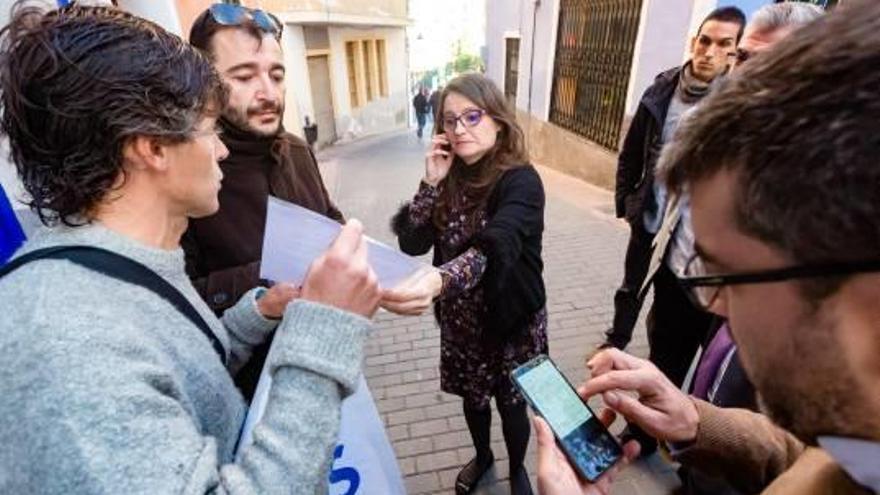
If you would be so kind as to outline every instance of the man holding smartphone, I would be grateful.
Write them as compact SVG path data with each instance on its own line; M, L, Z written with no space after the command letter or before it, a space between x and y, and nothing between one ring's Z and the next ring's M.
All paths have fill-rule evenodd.
M701 306L728 319L744 367L760 395L766 416L738 409L720 409L685 395L649 363L616 350L605 350L588 362L593 376L579 391L583 398L600 393L608 405L655 436L671 443L676 460L719 474L744 491L788 494L880 492L880 372L876 358L880 350L880 185L880 136L875 128L880 117L880 3L865 1L852 3L802 29L749 63L690 119L665 153L661 166L672 191L690 190L697 253L681 283ZM539 427L539 485L544 493L603 493L607 485L587 485L563 475L577 490L567 491L552 477L571 469L554 457L555 449L541 423Z

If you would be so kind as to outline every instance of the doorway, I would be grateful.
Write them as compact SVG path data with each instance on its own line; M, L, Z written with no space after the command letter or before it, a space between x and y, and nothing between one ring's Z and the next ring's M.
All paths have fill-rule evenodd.
M307 56L308 68L314 112L314 121L318 126L318 137L314 147L318 149L336 140L335 116L331 92L331 84L329 70L329 60L327 55Z

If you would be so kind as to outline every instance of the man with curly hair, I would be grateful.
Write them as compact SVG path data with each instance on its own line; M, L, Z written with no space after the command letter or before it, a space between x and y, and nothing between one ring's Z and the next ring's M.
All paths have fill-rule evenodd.
M113 8L72 6L50 11L18 2L9 25L0 32L0 129L9 138L12 157L32 207L45 225L0 273L0 355L4 356L0 374L0 493L325 493L332 451L339 430L340 402L358 383L364 341L380 296L375 278L366 261L366 242L356 221L346 226L331 248L311 266L297 301L289 304L293 288L278 284L258 299L252 289L219 320L198 295L184 271L184 256L179 243L189 219L217 212L221 172L217 162L228 154L214 127L226 101L225 89L207 57L154 24ZM276 350L269 362L274 384L263 418L253 431L253 443L234 455L247 406L230 377L274 329Z

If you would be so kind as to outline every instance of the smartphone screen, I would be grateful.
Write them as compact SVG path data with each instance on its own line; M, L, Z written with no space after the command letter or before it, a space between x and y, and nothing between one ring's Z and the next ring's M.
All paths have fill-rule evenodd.
M604 472L616 463L622 455L622 449L617 441L576 393L574 389L548 356L541 355L512 371L512 379L535 411L546 420L572 464L588 481L594 481Z

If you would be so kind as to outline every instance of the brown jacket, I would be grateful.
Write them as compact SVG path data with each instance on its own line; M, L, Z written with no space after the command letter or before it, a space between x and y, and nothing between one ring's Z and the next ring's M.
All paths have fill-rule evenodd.
M220 165L224 175L219 196L220 211L211 216L199 219L192 219L182 241L186 256L186 269L196 288L212 309L219 313L231 306L247 291L259 284L259 272L268 196L272 195L297 204L333 219L342 222L343 216L330 199L323 183L314 155L306 142L286 132L275 138L260 138L235 130L226 124L222 138L231 153Z
M700 417L699 432L695 443L678 453L676 457L682 463L696 467L707 473L723 477L735 487L745 493L761 493L765 495L807 495L866 494L870 492L856 484L848 476L824 450L808 447L791 434L775 425L766 416L743 409L720 408L694 398Z

